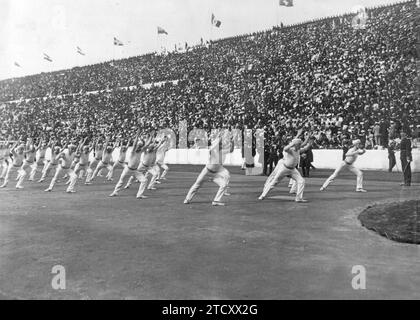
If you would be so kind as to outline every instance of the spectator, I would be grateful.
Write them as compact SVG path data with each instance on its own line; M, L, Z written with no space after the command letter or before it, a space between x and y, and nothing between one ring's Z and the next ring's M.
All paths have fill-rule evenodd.
M396 144L394 141L391 141L388 146L388 151L389 167L388 171L391 172L396 164L395 150Z
M381 146L381 135L379 122L376 122L373 129L374 133L375 144L378 146Z
M152 54L66 70L0 81L0 132L4 137L8 135L53 138L118 136L132 135L139 126L144 130L170 127L178 134L179 122L185 121L188 129L199 128L209 131L213 128L266 128L266 147L279 146L277 136L293 136L299 126L314 132L318 148L338 148L343 144L339 132L346 133L345 139L361 138L369 140L369 131L373 128L375 144L386 147L388 138L393 139L400 128L416 128L419 122L413 107L420 104L415 88L417 50L416 45L416 9L414 1L369 10L371 14L365 30L353 30L347 15L333 29L331 18L214 41L207 45L200 45L184 53ZM162 85L156 85L157 81L167 81ZM149 82L155 85L141 87Z

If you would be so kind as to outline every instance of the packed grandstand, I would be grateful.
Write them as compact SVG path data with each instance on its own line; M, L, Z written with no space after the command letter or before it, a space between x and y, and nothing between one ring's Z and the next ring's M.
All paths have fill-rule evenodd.
M134 136L139 126L145 129L170 128L177 132L180 121L187 121L188 128L260 128L265 129L267 145L282 145L301 126L311 128L316 139L315 143L318 148L334 148L340 146L343 138L361 138L367 148L386 147L390 139L396 139L401 129L417 139L420 131L419 84L417 71L419 22L418 9L414 0L393 5L367 9L368 18L366 28L354 28L352 15L336 16L289 26L276 27L266 31L214 41L190 49L183 53L151 54L66 70L0 81L0 130L2 137L40 137L61 141L68 137ZM165 84L145 88L142 84L158 82Z

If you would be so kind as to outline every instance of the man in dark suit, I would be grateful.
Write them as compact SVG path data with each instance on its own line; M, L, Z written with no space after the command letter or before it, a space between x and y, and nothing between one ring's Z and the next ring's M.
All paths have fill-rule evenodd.
M301 153L300 164L301 170L302 168L302 173L303 177L309 177L310 170L313 159L312 144L305 152ZM311 137L310 140L313 144L314 142L314 137Z
M278 158L278 146L277 144L273 146L271 146L270 151L268 163L269 163L269 168L268 175L270 175L273 171L274 169L277 165L279 159Z
M404 177L404 181L405 182L400 185L409 186L411 185L411 163L412 159L411 146L411 141L407 136L406 132L401 132L401 136L400 151L401 149L400 158Z
M342 141L342 145L341 146L343 151L342 155L342 159L343 161L346 157L346 154L347 152L350 148L350 140L346 138L345 137Z
M388 152L389 166L388 171L391 172L392 172L392 170L396 164L395 149L395 142L391 140L388 146Z

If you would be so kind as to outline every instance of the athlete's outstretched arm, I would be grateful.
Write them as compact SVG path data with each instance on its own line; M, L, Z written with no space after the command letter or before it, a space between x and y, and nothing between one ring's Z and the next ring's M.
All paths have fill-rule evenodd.
M18 146L19 142L20 141L16 141L12 146L10 150L11 153L15 155L16 155L15 148Z
M294 139L298 139L301 135L303 131L303 130L304 129L300 128L297 133L295 137L294 138Z
M143 151L145 149L152 143L153 139L153 133L149 135L143 147Z
M76 150L76 153L80 153L80 152L82 148L86 142L87 140L87 136L85 139L80 142Z
M106 136L105 144L104 142L103 149L106 149L108 147L110 139L109 135L107 138Z
M36 145L36 150L39 150L41 147L43 140L42 136L39 141L37 147Z
M284 147L283 151L289 153L291 152L291 148L293 148L295 144L294 143L292 139L292 143L291 141L286 147Z
M230 139L229 143L229 147L224 149L222 149L222 153L225 154L232 153L234 150L234 138L233 135Z
M312 136L311 133L308 133L305 140L302 144L301 146L300 153L306 152L312 145L312 142L310 140Z
M358 149L359 155L363 155L366 151L366 149L362 148L364 149L359 149L359 151Z
M357 154L360 154L361 149L357 149L359 148L355 149L354 151L351 151L351 148L348 152L347 150L346 156L353 156Z

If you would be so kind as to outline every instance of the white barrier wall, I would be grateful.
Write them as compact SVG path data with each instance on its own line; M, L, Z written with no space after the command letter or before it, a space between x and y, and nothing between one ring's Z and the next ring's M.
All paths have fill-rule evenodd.
M197 165L206 164L207 162L209 151L208 149L170 149L166 154L165 159L165 163L172 164L190 164ZM224 165L240 166L242 163L241 149L235 149L233 153L226 155L225 161ZM117 161L119 153L119 148L116 148L113 152L113 160ZM262 167L262 165L258 163L259 158L258 153L255 157L255 167ZM51 159L51 151L49 147L46 153L46 159L49 160ZM90 161L94 160L93 151L89 156ZM128 150L127 154L132 150L131 146Z
M363 170L376 170L387 171L389 166L388 151L386 150L367 150L365 154L358 157L355 166ZM335 169L342 159L343 151L341 150L327 150L321 149L319 150L313 150L314 158L313 164L316 168L325 169ZM411 164L411 168L413 172L420 172L420 149L413 149L412 152L413 161ZM396 165L392 171L402 171L399 151L395 152L396 160Z
M196 150L192 149L170 149L166 155L165 162L169 164L205 164L208 156L208 149L200 149ZM365 154L358 157L355 166L363 170L378 170L387 171L389 163L387 150L367 150ZM340 149L327 150L323 149L313 150L314 158L313 164L316 168L325 169L335 169L342 160L343 151ZM235 149L233 153L227 156L224 164L227 165L240 166L242 163L241 149ZM413 159L411 166L412 172L420 172L420 149L413 149L412 153ZM401 171L400 153L399 151L395 153L397 163L393 170L394 171ZM257 154L254 159L256 167L261 167L262 165L259 161L259 155Z
M209 149L172 149L167 152L165 159L165 163L172 164L185 164L202 165L206 164L208 157ZM358 157L355 166L363 170L380 170L384 171L388 170L388 150L367 150L365 154ZM342 160L343 151L339 149L330 150L320 149L318 150L313 150L314 158L313 164L316 168L325 169L335 169ZM227 155L224 164L234 166L241 166L242 162L241 149L235 149L233 153ZM412 153L413 159L411 166L412 172L420 172L420 149L413 149ZM395 153L397 164L392 171L402 171L400 159L400 151ZM262 167L262 161L258 153L254 158L255 167ZM119 149L117 148L113 153L114 162L118 159ZM46 159L50 159L50 150L47 150ZM93 154L91 154L89 159L93 160Z
M169 164L188 164L203 165L207 163L209 153L209 149L172 149L167 152L165 159L165 162ZM242 166L242 155L240 149L235 149L233 153L227 154L224 163L225 165L238 166ZM262 163L259 163L259 155L257 154L254 158L254 163L255 167L262 167Z
M169 164L205 164L208 156L208 149L200 149L196 150L192 149L171 149L166 155L165 162ZM356 162L355 166L363 170L379 170L388 171L388 150L367 150L365 154L359 157ZM314 160L313 164L316 168L325 169L334 169L342 162L343 150L330 150L320 149L318 150L313 150ZM241 149L235 149L233 153L227 156L224 165L240 166L242 163ZM420 172L420 149L413 149L412 153L413 157L413 161L411 165L411 170L414 172ZM394 154L397 160L397 164L394 168L394 171L401 171L400 151L398 151ZM262 165L259 161L259 155L257 154L254 159L255 159L255 167L261 167Z

